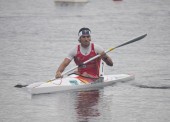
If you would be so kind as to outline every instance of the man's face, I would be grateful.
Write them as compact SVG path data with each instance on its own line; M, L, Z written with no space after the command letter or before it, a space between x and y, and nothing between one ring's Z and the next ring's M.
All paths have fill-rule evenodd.
M88 47L90 43L91 39L90 35L82 35L80 38L80 42L83 47Z

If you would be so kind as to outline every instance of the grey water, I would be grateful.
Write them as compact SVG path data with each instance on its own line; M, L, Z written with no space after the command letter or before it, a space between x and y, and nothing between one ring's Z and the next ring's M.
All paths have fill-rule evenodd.
M124 0L120 1L106 0L91 0L87 3L59 3L52 0L0 0L0 90L0 121L3 122L166 122L170 121L170 31L170 0ZM97 44L102 46L105 50L123 43L144 34L149 34L144 39L117 49L107 54L114 60L114 67L105 66L105 74L116 74L127 73L135 75L135 80L127 82L119 83L97 90L82 92L63 92L51 94L45 94L32 96L24 89L18 89L14 87L17 83L28 84L35 82L48 80L54 78L55 72L60 63L67 55L70 49L78 43L78 30L82 27L89 27L92 32L92 41ZM67 69L72 68L75 64L71 63Z

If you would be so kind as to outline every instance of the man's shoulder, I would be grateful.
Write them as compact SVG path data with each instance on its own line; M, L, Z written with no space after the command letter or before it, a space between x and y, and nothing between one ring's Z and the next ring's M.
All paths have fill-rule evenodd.
M71 47L70 46L70 50L74 50L78 48L79 44L75 45Z
M95 43L93 43L95 48L99 48L103 49L102 46L99 45Z

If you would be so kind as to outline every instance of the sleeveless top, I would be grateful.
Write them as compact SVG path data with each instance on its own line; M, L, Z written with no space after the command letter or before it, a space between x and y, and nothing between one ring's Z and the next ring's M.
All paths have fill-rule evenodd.
M96 58L98 59L95 59L86 64L82 65L83 66L78 67L78 71L81 75L82 74L85 72L95 77L99 77L100 64L101 58ZM92 42L91 46L91 50L89 54L87 55L83 55L80 50L80 45L78 45L77 49L77 53L75 57L74 56L74 60L76 64L76 65L80 65L84 62L93 57L97 55L95 52L94 48L94 44Z

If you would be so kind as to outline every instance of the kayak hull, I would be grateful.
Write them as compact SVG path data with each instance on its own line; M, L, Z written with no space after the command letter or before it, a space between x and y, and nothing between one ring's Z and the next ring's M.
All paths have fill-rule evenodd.
M72 75L68 77L64 78L57 79L51 82L40 82L31 84L27 86L27 91L28 89L29 93L34 94L51 93L55 92L68 91L80 91L97 89L103 87L112 85L117 82L123 82L133 80L135 78L134 75L124 74L119 74L117 75L104 75L103 80L103 82L85 82L87 81L87 77L86 79L80 78L79 79L77 75Z

